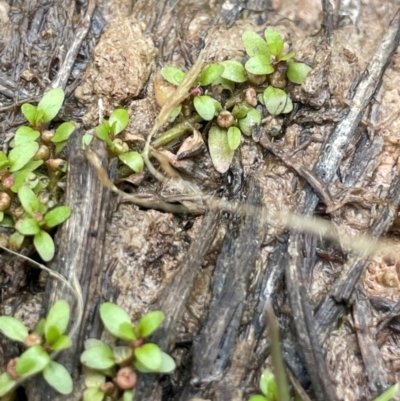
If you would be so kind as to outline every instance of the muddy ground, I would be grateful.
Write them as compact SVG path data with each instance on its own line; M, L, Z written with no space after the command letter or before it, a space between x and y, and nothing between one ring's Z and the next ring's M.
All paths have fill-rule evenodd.
M368 260L350 299L337 303L344 307L332 323L315 325L332 392L327 399L315 388L318 377L308 364L296 324L297 316L284 279L285 266L295 259L289 248L294 241L285 226L261 224L262 219L249 213L245 218L229 213L208 212L204 215L175 215L157 210L146 210L115 196L108 201L112 212L105 222L106 231L102 259L101 298L117 302L136 319L149 310L167 305L174 333L163 333L164 339L159 339L177 361L178 369L172 376L161 378L162 391L155 377L138 385L139 400L245 400L258 391L258 378L270 361L264 313L265 302L271 302L280 322L284 358L295 382L304 388L310 399L371 400L391 384L400 381L400 343L398 314L400 298L400 260L379 252ZM323 9L319 1L287 0L234 2L224 1L105 1L98 1L96 14L103 33L97 35L93 26L85 49L92 62L76 69L76 75L68 87L71 96L63 115L63 119L77 118L86 130L98 125L100 100L106 117L116 106L126 106L131 117L127 132L137 137L134 146L141 147L159 111L154 94L154 78L160 66L173 65L189 69L206 43L205 62L244 57L241 32L251 29L261 33L267 26L274 26L296 50L296 58L312 66L313 70L305 83L292 94L300 105L297 112L284 121L284 132L273 140L279 151L300 165L312 169L335 126L346 116L354 92L381 40L400 5L400 1L384 2L379 0L349 1L334 5L334 30L330 46L322 29ZM314 212L354 236L368 232L383 213L383 202L391 192L399 170L400 53L395 52L373 99L368 105L328 189L338 209L328 213L322 201ZM271 139L266 128L251 138L245 137L229 172L222 175L215 171L207 151L193 159L195 167L178 172L205 195L234 200L269 211L302 213L306 181L292 166L265 148ZM325 240L322 234L307 237L301 251L305 259L301 282L315 321L323 321L324 303L353 256L346 242ZM19 269L9 270L10 263L2 266L2 314L12 314L33 325L44 307L40 283ZM170 182L159 183L147 171L139 184L121 183L120 187L125 191L181 201ZM171 301L169 292L176 290L182 277L187 277L188 292ZM18 120L2 119L3 134L11 136ZM398 224L392 221L384 232L387 238L398 240ZM41 71L36 67L42 89L56 74ZM35 87L18 83L23 69L13 75L21 93ZM6 50L6 44L2 49L2 73L7 75ZM28 400L39 399L36 395L28 389ZM11 13L23 6L11 4ZM77 390L73 397L59 399L80 399ZM35 283L39 288L30 288L25 283ZM68 3L71 12L75 12L73 3ZM3 31L3 45L7 39Z

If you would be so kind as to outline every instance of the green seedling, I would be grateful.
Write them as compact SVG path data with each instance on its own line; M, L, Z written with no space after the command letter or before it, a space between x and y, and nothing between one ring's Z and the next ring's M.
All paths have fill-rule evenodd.
M23 185L18 189L18 197L21 204L25 211L15 225L17 232L22 236L33 236L33 243L38 253L44 261L50 261L54 256L55 248L53 240L47 231L63 223L70 215L72 210L67 206L60 206L48 211L46 205L40 202L34 191L29 186Z
M45 94L39 103L37 107L30 104L26 104L22 105L21 110L27 120L29 121L30 125L36 128L41 128L43 124L51 121L58 113L64 101L64 91L60 88L56 88L51 90Z
M227 60L206 65L198 76L188 97L184 102L186 113L192 109L203 121L211 121L211 126L208 137L208 143L211 159L218 172L225 173L229 168L235 150L239 147L242 140L242 135L250 136L261 125L262 113L267 113L273 116L290 113L293 109L293 103L285 89L289 83L296 84L303 83L311 69L307 64L292 61L296 54L292 51L285 53L285 44L281 35L273 27L265 30L265 39L251 30L244 32L242 38L248 58L244 65L238 60ZM174 85L179 85L187 74L175 67L168 66L161 69L161 75L165 80ZM173 121L182 113L182 103L173 112L169 121ZM220 96L221 91L218 87L229 91L230 97ZM154 143L165 142L162 135L163 139L157 138Z
M66 301L60 300L55 303L50 310L46 319L42 319L37 325L33 333L29 333L29 330L18 320L9 316L0 316L0 330L5 336L14 341L22 343L27 349L20 356L9 361L6 372L0 374L0 398L13 390L23 381L34 375L41 373L46 382L57 391L62 394L71 394L73 387L71 376L64 366L52 360L51 355L53 352L63 350L70 347L72 343L70 338L64 334L69 323L70 309Z
M19 250L24 244L29 245L28 237L32 237L33 244L43 260L50 261L54 255L54 243L48 231L66 220L70 214L70 209L66 206L58 206L62 192L59 184L64 178L67 167L65 160L56 157L63 149L76 127L75 123L65 122L61 124L54 130L48 129L49 122L58 114L64 99L63 89L58 88L48 91L36 107L29 104L24 104L21 109L31 126L22 126L18 128L10 145L11 151L7 154L0 151L0 226L12 228L16 231L10 233L6 241L11 249Z
M277 401L279 400L278 396L277 387L276 381L274 376L270 370L267 369L263 371L261 376L259 386L261 391L263 395L254 395L250 397L249 401Z
M156 344L144 341L161 325L164 318L163 312L157 311L150 312L143 316L136 325L133 324L128 314L116 304L110 303L103 303L100 308L100 317L106 329L115 337L126 342L126 345L112 346L98 340L93 339L87 342L85 351L81 355L81 362L88 369L86 382L87 388L84 394L84 400L104 400L110 394L118 394L128 400L132 399L137 379L137 372L146 373L171 373L175 368L175 362L170 356L162 351ZM106 381L107 377L113 378L112 382Z
M112 156L117 156L121 162L129 167L133 172L138 173L142 171L144 167L144 163L140 154L136 151L130 151L129 145L117 136L126 128L129 122L129 113L124 109L118 109L113 112L108 120L106 120L96 128L97 137L106 143Z

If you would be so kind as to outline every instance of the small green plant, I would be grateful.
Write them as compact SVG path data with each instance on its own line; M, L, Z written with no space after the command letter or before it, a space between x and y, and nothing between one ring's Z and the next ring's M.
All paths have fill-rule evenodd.
M171 373L175 368L175 362L170 356L162 351L156 344L145 342L146 338L150 336L161 324L164 318L163 312L157 311L149 312L140 319L137 325L133 325L129 316L122 308L112 303L103 303L100 308L100 315L106 329L116 338L125 341L126 345L111 346L94 338L86 342L86 349L81 355L81 362L87 368L85 381L87 388L84 393L83 401L101 401L111 396L115 399L133 400L135 387L137 380L137 372L148 373Z
M263 371L261 376L259 386L261 391L263 395L254 395L250 397L249 401L277 401L279 400L278 396L277 387L276 381L274 376L270 370L267 369Z
M107 144L111 157L117 156L121 162L129 167L134 172L138 173L142 171L144 166L143 160L140 154L136 151L130 151L128 144L120 138L118 136L127 126L129 122L129 113L124 109L117 109L111 113L109 120L104 120L96 129L97 136Z
M257 34L251 31L244 32L242 38L248 58L244 65L236 60L227 60L206 65L198 76L187 100L177 107L171 116L172 120L183 114L184 109L186 118L192 109L203 120L212 122L208 137L210 155L216 170L222 173L227 172L236 149L240 146L242 135L250 136L253 130L260 126L262 119L262 111L274 116L291 112L293 108L293 103L289 95L285 90L290 85L303 83L311 69L307 64L293 61L295 55L293 51L285 53L285 43L279 33L271 27L265 30L265 40ZM161 74L164 79L175 86L179 85L185 77L185 73L177 68L170 66L161 69Z
M40 320L33 332L29 333L28 329L18 320L9 316L0 316L0 330L5 336L14 341L21 342L27 349L18 357L13 359L8 362L6 371L0 375L0 397L10 392L18 386L21 382L34 375L41 373L46 382L57 391L62 394L71 394L73 387L71 376L64 366L52 360L51 356L53 352L63 350L71 346L71 340L65 333L69 322L70 310L66 301L60 300L55 303L50 310L46 319Z
M24 104L21 109L30 125L18 127L13 139L10 144L11 150L6 154L0 151L0 226L10 228L10 236L1 236L1 243L17 251L30 242L25 239L33 238L33 243L38 253L45 262L52 259L54 255L54 244L49 232L52 228L64 222L70 215L70 209L66 206L58 206L63 191L59 184L63 181L67 167L66 161L58 157L75 128L75 123L65 122L59 125L56 130L48 129L49 122L57 115L64 100L64 93L62 89L58 88L48 91L36 107L29 104Z

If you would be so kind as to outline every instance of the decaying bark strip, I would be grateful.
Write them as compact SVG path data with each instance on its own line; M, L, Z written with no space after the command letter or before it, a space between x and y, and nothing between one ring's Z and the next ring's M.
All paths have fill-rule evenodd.
M360 122L365 109L379 85L384 72L390 61L393 54L399 43L400 35L400 10L398 10L375 54L368 65L351 101L349 110L345 118L337 124L322 150L313 171L322 179L325 184L329 184L335 175L349 143ZM289 250L291 259L286 269L286 280L289 291L290 302L299 340L302 346L308 371L313 384L314 391L318 400L337 400L322 353L321 345L318 339L315 322L303 281L302 272L304 264L302 260L301 251L303 242L298 234L291 234ZM307 184L306 189L304 213L308 215L313 213L319 199L311 187Z
M204 397L224 377L224 372L228 367L237 338L249 285L249 276L255 264L262 237L262 225L258 215L250 214L244 218L237 237L232 240L228 234L226 239L230 244L229 248L223 247L217 261L216 271L220 272L214 276L213 297L208 314L197 337L194 342L192 376L196 378L198 386L203 389L199 392ZM260 189L254 179L251 179L247 190L248 195L246 205L256 206L260 205ZM185 391L179 400L183 401L189 398L189 391ZM197 389L193 388L191 396L199 396ZM215 280L219 280L216 286Z
M370 303L366 296L360 290L356 290L354 296L355 297L353 312L354 322L356 326L356 332L365 368L365 372L367 376L370 388L374 396L377 396L387 389L388 385L388 381L387 372L385 368L383 359L379 348L377 344L370 325L372 321L372 314L370 308Z
M345 310L355 286L367 263L365 257L357 255L348 260L343 269L341 276L335 283L329 294L317 310L315 315L316 323L316 329L322 340L328 335L330 327L336 323L338 318L344 314ZM397 214L397 210L400 204L400 177L398 174L393 180L386 199L387 203L379 212L379 216L370 229L369 233L372 238L379 238L388 230Z
M72 347L65 351L57 358L71 373L75 383L78 384L80 363L79 357L83 347L83 341L90 336L98 338L101 333L98 314L93 314L92 309L96 307L101 297L101 278L103 266L103 255L106 224L109 212L111 192L101 184L96 171L87 160L82 149L82 129L74 133L69 142L69 163L65 204L69 206L73 212L71 216L62 226L58 234L57 241L58 247L56 255L50 266L54 270L60 273L71 282L73 277L77 277L81 285L84 304L84 311L79 331L72 339L73 343ZM76 319L74 312L75 300L68 288L62 285L57 281L50 279L43 298L47 301L43 303L49 309L57 299L66 299L71 307L71 319ZM28 397L29 401L64 400L67 399L55 392L40 377L34 379L28 387ZM107 152L103 143L96 140L93 145L105 166L108 159ZM79 385L74 385L74 394L68 395L68 400L79 400L81 395ZM94 316L94 321L88 317Z
M175 344L178 324L185 309L186 304L191 293L196 275L201 267L202 262L214 238L219 222L220 216L220 212L216 211L211 211L205 215L202 227L197 238L199 239L192 242L187 253L187 258L184 264L170 285L165 290L160 297L155 308L155 309L164 311L165 315L165 319L162 326L152 337L152 341L158 344L161 349L171 351ZM140 375L138 384L136 390L136 398L142 400L159 400L161 395L158 379L155 375Z

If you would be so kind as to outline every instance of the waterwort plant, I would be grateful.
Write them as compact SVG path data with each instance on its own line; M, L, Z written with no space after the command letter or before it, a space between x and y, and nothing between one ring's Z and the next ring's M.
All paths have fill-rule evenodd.
M195 81L195 85L187 99L175 109L171 117L173 121L180 115L184 118L190 118L192 112L202 120L211 122L208 137L208 145L211 158L215 167L221 174L228 170L235 151L240 145L242 139L242 135L251 136L253 131L259 127L262 122L262 116L268 115L273 116L290 113L293 109L293 103L286 89L291 85L303 83L311 69L308 65L292 60L296 56L293 51L286 53L284 40L274 28L267 28L264 33L265 39L254 32L248 31L243 33L242 39L248 58L244 64L237 60L226 60L219 63L212 63L205 66ZM161 74L164 80L175 86L179 85L185 77L185 72L170 65L161 69ZM156 99L163 99L167 97L162 91L169 91L168 86L156 85Z
M81 363L87 368L85 382L87 387L83 397L83 401L104 401L109 395L112 399L133 400L138 373L171 373L175 368L175 362L170 356L162 351L156 344L145 341L161 324L164 319L164 314L159 311L153 311L144 315L135 326L130 317L122 308L115 304L106 302L100 306L100 317L106 329L116 338L124 341L126 345L111 346L96 339L91 339L85 342L86 349L81 355Z
M54 255L54 243L49 233L51 229L62 223L69 217L71 212L68 206L58 206L63 191L60 185L64 178L67 166L66 161L58 157L75 129L75 123L65 122L61 124L54 130L48 129L49 123L58 113L64 100L64 93L62 89L56 88L46 93L41 100L37 107L30 104L25 104L20 108L30 125L18 127L10 146L11 150L6 154L0 151L0 226L9 228L9 236L0 236L1 244L17 251L32 241L41 258L45 261L51 260Z
M64 334L68 326L70 313L69 307L66 301L60 300L53 305L45 319L40 320L33 332L29 333L28 329L20 321L13 317L7 316L0 316L0 331L11 340L19 342L28 348L19 357L12 359L8 362L6 371L0 375L0 398L15 389L21 382L36 374L41 373L46 382L57 391L62 394L71 394L73 387L71 376L64 366L52 360L50 355L54 352L63 350L69 348L72 343L71 339Z

